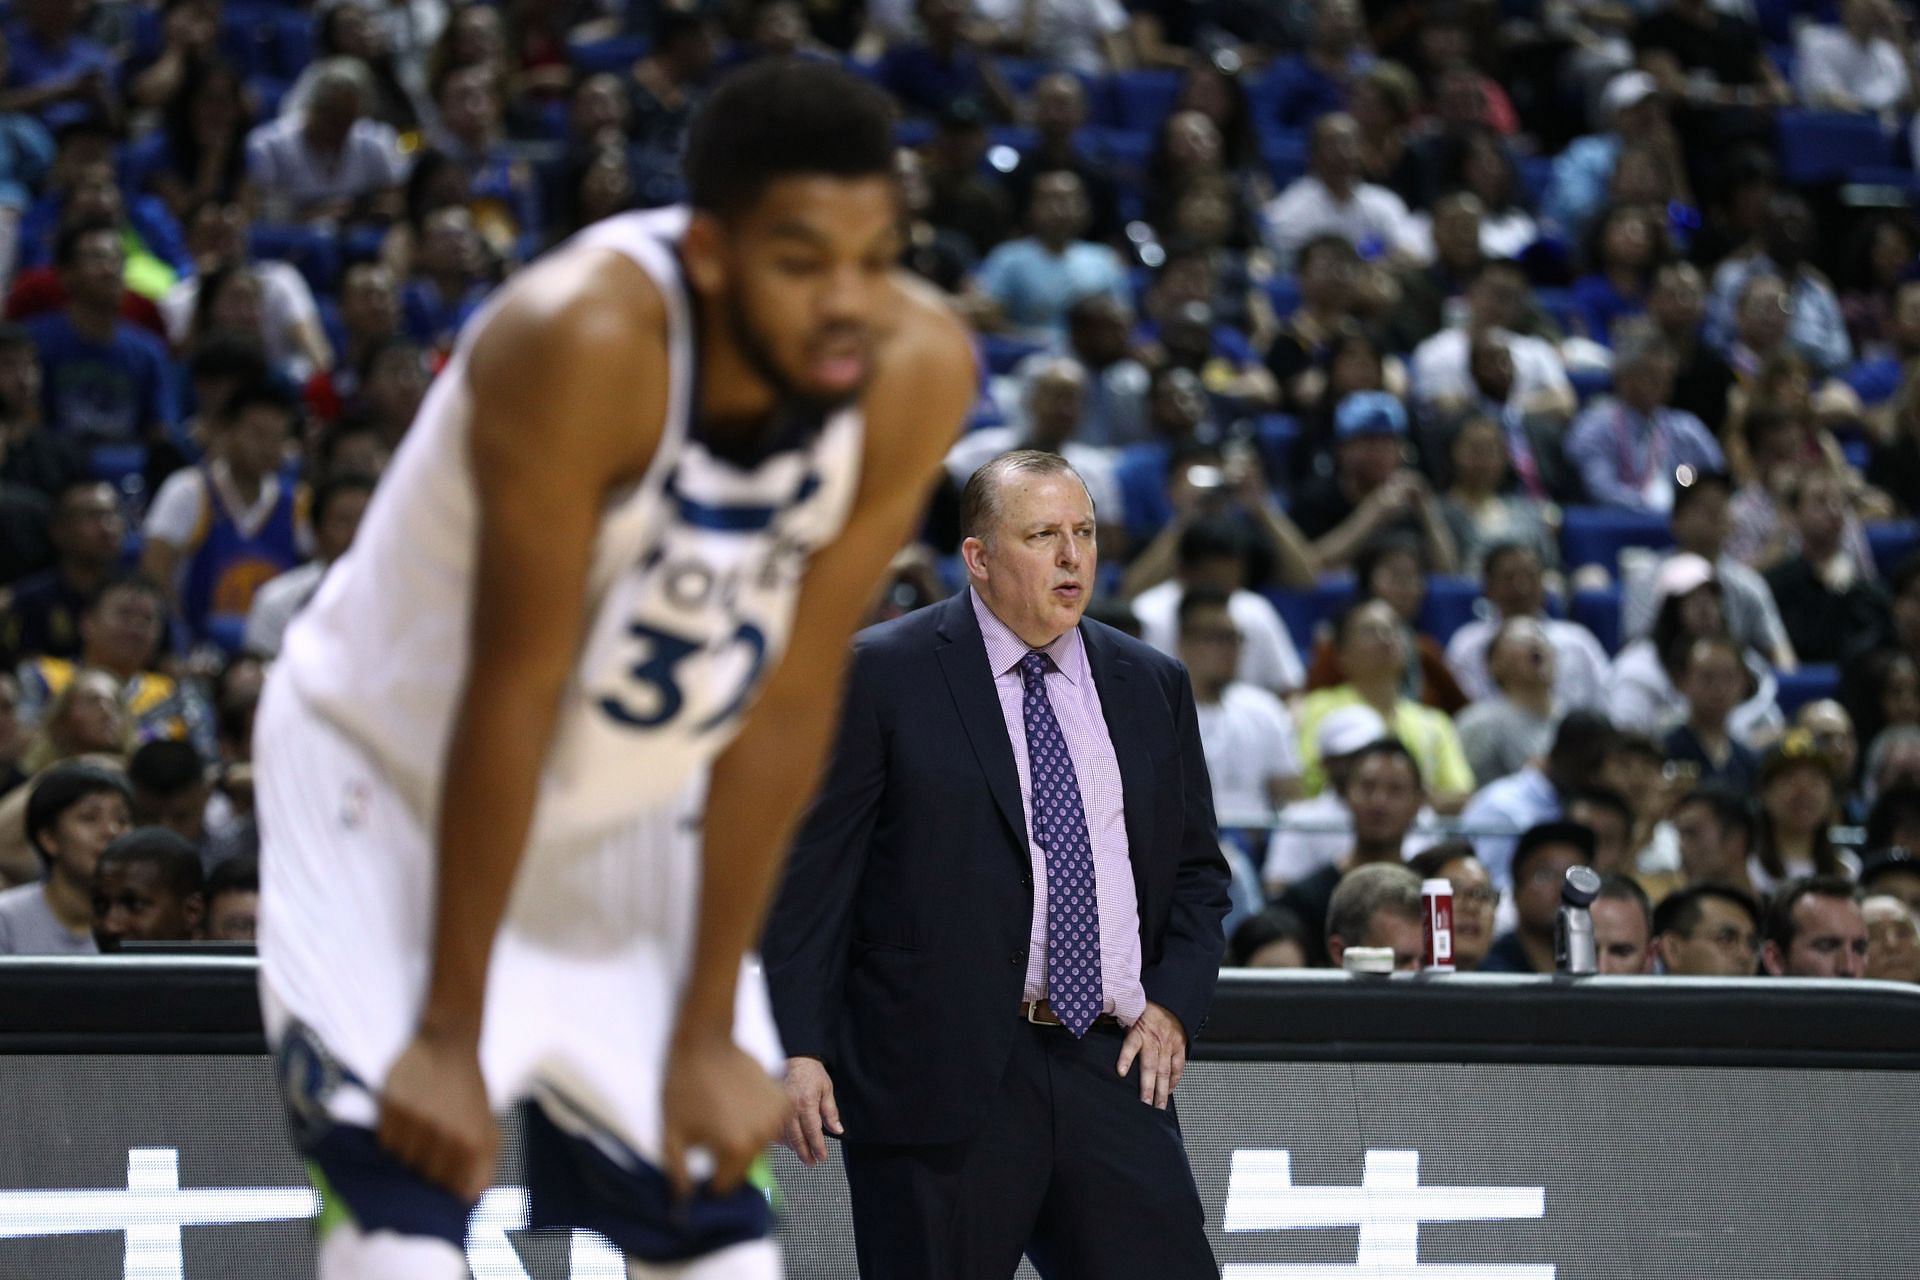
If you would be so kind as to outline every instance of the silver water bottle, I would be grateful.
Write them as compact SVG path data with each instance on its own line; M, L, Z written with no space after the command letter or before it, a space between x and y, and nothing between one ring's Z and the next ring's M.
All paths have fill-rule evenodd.
M1589 866L1576 866L1568 869L1563 885L1560 904L1555 923L1555 965L1557 973L1594 975L1598 969L1598 956L1590 907L1600 891L1600 877Z

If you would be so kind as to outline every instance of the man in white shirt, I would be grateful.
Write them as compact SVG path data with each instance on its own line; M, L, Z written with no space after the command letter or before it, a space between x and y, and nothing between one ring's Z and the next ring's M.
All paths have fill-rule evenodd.
M258 589L247 616L243 646L245 651L268 659L278 655L287 625L318 589L329 566L349 549L374 488L373 477L340 474L322 483L316 491L310 508L315 558L266 582Z
M1808 23L1800 29L1794 65L1796 95L1811 109L1856 112L1886 112L1910 110L1914 98L1910 68L1902 51L1905 41L1897 13L1889 0L1844 0L1838 26Z
M1537 552L1522 543L1502 543L1490 549L1484 560L1484 598L1491 612L1462 626L1449 641L1446 652L1447 665L1467 697L1477 703L1498 693L1486 665L1487 651L1503 620L1514 616L1538 619L1555 654L1554 702L1562 711L1603 708L1610 667L1609 657L1595 636L1580 624L1546 616L1543 571Z
M1190 590L1204 587L1226 595L1231 619L1242 637L1235 679L1281 696L1301 689L1306 675L1291 636L1270 601L1244 587L1247 575L1245 535L1230 517L1206 517L1195 520L1182 534L1177 549L1178 562L1174 577L1138 594L1129 604L1142 627L1142 639L1160 651L1179 656L1179 615L1182 597Z
M1423 262L1419 232L1402 199L1387 188L1361 181L1361 136L1355 120L1342 112L1322 116L1313 127L1308 173L1287 187L1266 208L1267 238L1289 272L1299 249L1316 236L1331 233L1348 238L1365 257L1394 256L1405 262Z
M1111 450L1073 439L1083 420L1088 387L1087 370L1077 361L1067 357L1039 357L1024 364L1023 420L1003 426L982 428L963 435L951 448L944 463L955 488L963 488L975 471L993 458L1017 449L1034 449L1062 455L1078 473L1093 501L1105 551L1108 533L1124 530L1124 513L1117 475L1117 459Z
M1187 589L1179 604L1179 656L1186 665L1193 685L1200 734L1214 792L1215 813L1222 828L1266 827L1276 810L1298 795L1300 769L1295 726L1284 705L1268 691L1237 681L1233 675L1240 656L1241 634L1230 615L1228 593L1204 586Z
M1522 414L1570 416L1578 403L1560 354L1551 343L1515 332L1529 297L1528 281L1517 263L1492 258L1484 263L1468 290L1466 323L1440 331L1422 342L1413 352L1410 389L1416 409L1429 421L1466 410L1484 400L1495 399L1495 408L1511 408ZM1504 366L1488 359L1487 346L1502 349L1507 357ZM1483 348L1476 368L1476 346Z
M1341 795L1341 782L1351 758L1364 748L1390 735L1384 719L1370 706L1356 705L1336 709L1323 717L1316 732L1316 743L1329 783L1318 796L1292 803L1281 814L1269 844L1261 879L1270 898L1345 856L1353 846L1352 817ZM1434 829L1438 818L1431 807L1423 804L1403 844L1403 857L1409 857L1439 842L1443 835Z
M995 24L1010 41L1017 43L1028 58L1085 75L1099 75L1109 71L1127 69L1132 61L1126 36L1130 18L1119 0L975 0L979 15Z
M272 221L336 221L358 214L384 213L390 216L400 213L399 190L410 168L392 128L366 116L374 95L370 72L356 59L341 57L322 62L313 73L312 90L302 109L255 128L247 139L247 170L262 198L261 218Z
M178 350L190 350L192 325L203 281L216 266L245 268L260 288L263 324L258 337L269 361L298 382L333 365L333 355L312 290L298 268L279 260L249 261L246 243L247 217L238 202L207 202L196 210L186 231L189 251L200 268L197 274L180 279L158 302L169 339Z

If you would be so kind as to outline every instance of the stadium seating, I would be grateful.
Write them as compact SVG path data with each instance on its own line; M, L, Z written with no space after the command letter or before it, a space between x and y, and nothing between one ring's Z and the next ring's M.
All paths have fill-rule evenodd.
M1672 545L1672 536L1666 517L1601 507L1569 507L1563 513L1561 544L1564 562L1570 568L1598 565L1617 574L1620 550L1629 547L1663 549Z

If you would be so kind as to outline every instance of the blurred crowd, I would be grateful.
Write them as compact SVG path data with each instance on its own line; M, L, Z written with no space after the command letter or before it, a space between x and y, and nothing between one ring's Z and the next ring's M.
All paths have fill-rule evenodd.
M1012 447L1057 450L1083 475L1100 513L1101 617L1184 659L1192 674L1236 889L1234 962L1337 965L1350 946L1417 947L1418 878L1453 882L1463 968L1548 968L1560 877L1577 862L1602 872L1603 960L1617 971L1920 977L1920 558L1920 241L1912 14L1884 0L503 0L13 0L0 9L0 680L0 886L0 952L89 951L126 939L247 938L256 852L249 769L252 710L284 630L340 555L460 328L513 269L593 220L680 199L679 145L713 79L757 57L840 59L896 97L907 268L947 294L979 331L981 394L917 544L902 555L875 616L916 608L956 588L957 492L975 466Z

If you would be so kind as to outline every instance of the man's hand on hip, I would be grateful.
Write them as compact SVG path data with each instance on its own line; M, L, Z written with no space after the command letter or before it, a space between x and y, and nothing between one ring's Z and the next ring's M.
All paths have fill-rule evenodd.
M843 1132L830 1077L822 1061L811 1057L795 1057L788 1060L785 1085L790 1107L784 1137L785 1144L809 1167L825 1161L828 1155L826 1133L841 1136Z
M1124 1077L1137 1059L1140 1065L1140 1097L1142 1102L1165 1110L1184 1070L1186 1050L1186 1035L1180 1021L1165 1008L1148 1001L1141 1016L1128 1030L1117 1065L1118 1074Z

